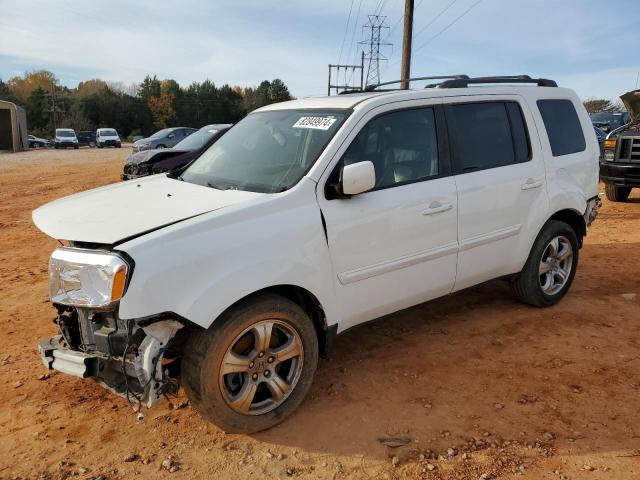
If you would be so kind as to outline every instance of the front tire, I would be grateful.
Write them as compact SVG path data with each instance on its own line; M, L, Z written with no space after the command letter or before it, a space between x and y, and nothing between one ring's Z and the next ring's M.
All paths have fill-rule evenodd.
M182 384L193 406L206 420L210 421L229 433L252 433L270 428L282 421L298 407L310 389L318 360L318 341L313 323L306 313L296 304L279 295L267 294L240 303L226 312L207 330L193 332L185 344L182 362Z
M614 202L625 202L628 198L631 192L631 187L624 187L618 186L614 184L606 183L605 186L605 191L607 199Z
M578 266L579 246L576 234L572 227L562 221L550 220L543 228L537 237L523 270L512 279L512 286L515 296L522 302L537 307L549 307L560 301L571 287Z

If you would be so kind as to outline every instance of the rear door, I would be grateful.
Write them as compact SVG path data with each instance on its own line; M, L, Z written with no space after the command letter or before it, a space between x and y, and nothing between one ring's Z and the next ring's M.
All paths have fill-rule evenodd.
M439 99L397 103L377 108L367 114L349 136L338 155L339 160L326 182L330 183L338 179L342 166L367 160L375 164L376 184L373 190L346 199L332 198L327 193L324 180L319 183L318 201L325 220L336 291L341 309L340 330L345 328L448 293L454 285L457 253L457 198L454 178L450 177L448 162L442 147L445 134L436 127L444 122L435 120L442 115Z
M444 108L449 132L453 171L458 191L458 234L460 246L455 290L459 290L493 278L519 271L527 257L532 242L548 211L548 200L546 192L544 163L535 125L522 99L517 96L501 96L497 99L491 95L472 98L448 99Z

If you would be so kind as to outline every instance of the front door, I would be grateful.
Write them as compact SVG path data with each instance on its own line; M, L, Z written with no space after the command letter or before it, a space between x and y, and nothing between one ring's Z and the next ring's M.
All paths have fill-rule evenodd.
M327 199L323 181L319 182L318 200L325 220L337 294L341 311L340 330L345 328L448 293L452 290L455 279L457 250L457 199L455 181L449 174L448 163L441 161L436 118L441 111L437 105L439 101L408 101L406 107L399 109L398 105L377 108L364 117L338 154L339 161L331 173L334 179L344 165L369 160L375 165L376 181L374 190L345 199Z

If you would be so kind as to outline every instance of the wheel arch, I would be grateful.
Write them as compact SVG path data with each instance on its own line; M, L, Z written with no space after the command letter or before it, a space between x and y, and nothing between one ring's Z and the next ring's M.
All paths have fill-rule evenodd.
M571 209L563 209L554 213L545 223L545 225L551 220L561 221L569 225L574 231L578 240L578 244L580 248L582 247L583 239L587 234L587 229L584 217L578 211Z
M328 326L324 308L316 296L308 290L300 286L289 284L280 284L263 288L248 294L236 301L224 310L222 314L237 306L237 305L246 301L265 294L274 294L285 298L296 304L305 311L312 321L317 335L319 348L321 356L326 358L330 351L335 337L337 333L337 324Z

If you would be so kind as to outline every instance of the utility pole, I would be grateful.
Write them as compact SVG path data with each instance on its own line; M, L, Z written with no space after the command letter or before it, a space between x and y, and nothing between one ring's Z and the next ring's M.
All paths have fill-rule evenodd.
M369 30L369 38L358 43L368 46L368 54L364 56L369 62L365 85L378 85L380 82L380 71L379 64L381 60L386 61L387 59L380 51L381 46L389 46L392 44L381 41L381 32L385 29L390 29L386 22L386 16L374 15L368 15L369 23L362 28Z
M409 89L409 81L411 70L411 61L412 39L413 24L414 0L405 0L404 28L402 57L401 76L401 89L405 90Z
M65 109L61 108L61 103L64 108L65 102L62 101L66 99L66 94L57 95L57 93L55 84L52 81L51 90L49 93L45 93L44 96L50 98L51 102L50 108L44 111L51 113L52 117L52 121L54 132L57 128L58 120L59 120L58 115L66 113Z

